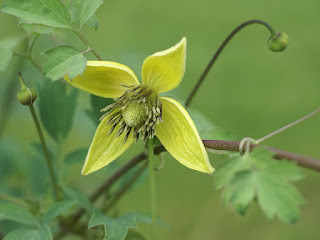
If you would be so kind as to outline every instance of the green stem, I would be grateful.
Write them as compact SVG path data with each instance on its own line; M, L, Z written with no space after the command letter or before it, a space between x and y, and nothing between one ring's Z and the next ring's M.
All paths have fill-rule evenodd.
M22 200L21 200L18 198L5 194L0 194L0 199L10 202L15 203L13 204L19 205L23 207L28 207L28 204Z
M225 47L229 42L240 30L249 25L254 24L260 24L264 26L270 31L271 35L272 36L276 34L274 30L269 24L264 21L260 20L250 20L241 24L232 31L223 42L215 53L214 55L207 66L202 74L196 83L192 91L189 95L185 103L185 106L189 106L194 96L203 82L207 75L210 70Z
M151 203L152 221L152 238L150 239L155 240L156 238L156 224L157 214L156 195L155 176L155 171L154 156L153 139L149 139L148 142L148 152L149 166L149 170L150 190Z
M55 176L51 158L49 154L44 136L38 119L35 111L33 105L32 105L30 106L29 106L34 122L39 136L42 147L46 160L50 175L53 186L54 194L57 200L59 197L59 189L56 178Z
M89 51L90 50L96 57L99 61L102 61L102 59L99 54L95 51L89 42L86 38L82 33L81 31L76 31L75 29L75 32L84 43L87 47Z
M304 121L320 112L320 108L317 109L305 116L283 127L261 138L255 141L254 142L254 143L259 144L263 141L264 141L269 138L270 138L275 135L282 132L283 131L287 130L287 129L296 125Z

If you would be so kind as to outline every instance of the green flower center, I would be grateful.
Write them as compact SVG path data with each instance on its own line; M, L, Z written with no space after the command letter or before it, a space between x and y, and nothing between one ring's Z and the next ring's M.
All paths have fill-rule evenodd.
M123 118L127 125L131 126L129 127L134 127L139 126L145 122L147 120L148 116L148 109L146 104L145 103L133 102L129 104L124 108L120 110Z
M136 141L141 137L145 143L148 138L150 139L154 137L156 125L161 121L162 123L162 105L157 93L147 86L143 85L133 86L127 86L123 85L126 89L124 94L121 97L117 98L113 104L107 106L100 111L107 112L99 119L101 120L106 117L108 118L107 124L112 125L112 126L109 132L110 135L118 124L119 128L114 137L118 137L124 133L126 134L124 141L125 143L131 132L133 132L132 136Z

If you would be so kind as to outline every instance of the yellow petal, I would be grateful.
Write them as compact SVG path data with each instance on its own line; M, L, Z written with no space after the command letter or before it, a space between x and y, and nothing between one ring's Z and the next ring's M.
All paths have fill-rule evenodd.
M112 126L108 125L107 122L108 118L106 116L100 123L97 129L92 143L90 147L82 170L82 174L86 175L93 172L98 170L107 165L113 161L118 157L126 150L127 150L133 141L132 132L130 134L125 144L124 139L126 135L126 132L122 133L119 137L115 138L115 133L119 130L119 126L117 125L112 133L109 136L108 134Z
M175 100L167 97L160 97L162 104L162 115L164 122L156 126L156 134L167 151L182 164L189 168L206 173L212 173L214 170L209 161L208 156L194 123L185 109Z
M67 75L64 78L69 84L75 87L95 95L102 97L109 98L113 98L120 97L124 92L124 87L120 84L131 85L135 85L140 84L136 76L132 70L126 66L115 62L103 61L88 61L86 70L84 71L82 75L79 75L71 80Z
M143 64L142 69L142 79L143 83L149 86L153 89L159 93L165 92L173 89L179 85L183 77L185 71L186 51L186 38L184 37L179 43L172 47L164 51L158 52L146 58Z

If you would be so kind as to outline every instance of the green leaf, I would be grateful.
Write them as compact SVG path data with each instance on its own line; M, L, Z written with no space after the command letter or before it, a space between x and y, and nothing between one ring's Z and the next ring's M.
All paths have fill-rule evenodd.
M70 198L77 201L78 204L82 207L88 212L91 213L94 209L94 207L92 203L82 194L72 189L64 187L64 191L69 197Z
M43 81L38 93L39 93L39 101L36 102L39 104L40 116L41 120L46 130L51 137L57 142L62 142L68 135L72 127L73 118L75 111L77 100L78 92L76 89L69 86L61 82L52 82L47 79L43 79Z
M68 8L71 16L72 16L72 22L73 22L77 25L78 29L81 29L83 25L84 24L91 18L99 7L103 2L103 0L64 0L64 2Z
M129 184L134 176L139 172L143 164L138 164L138 165L129 170L128 172L121 177L113 187L112 189L112 193L114 193L120 190L125 186ZM132 190L136 187L143 183L146 178L147 178L148 174L148 170L146 167L141 174L130 187L127 191L128 192Z
M299 206L304 202L299 192L288 182L300 180L304 176L294 162L280 161L272 159L273 153L263 148L255 148L253 152L233 159L223 164L216 169L215 184L217 189L224 187L223 200L224 205L231 204L240 214L244 214L249 206L250 202L254 199L258 200L259 204L266 216L270 219L277 216L283 221L287 223L292 223L298 220L299 216Z
M30 150L29 148L27 159L29 159L29 164L25 167L26 173L27 177L28 175L29 180L28 184L32 187L33 193L36 194L42 195L48 191L49 190L50 191L52 186L51 184L49 170L48 172L48 168L42 146L40 143L34 142L29 144L30 148ZM55 169L55 161L52 149L49 143L47 145L49 153L50 156L54 167ZM33 174L36 172L38 174Z
M34 226L38 226L39 224L38 220L27 210L26 209L11 203L1 203L0 201L0 220L9 220L17 222L22 224Z
M94 15L84 24L86 24L92 27L96 30L98 29L99 21L98 17L95 15Z
M291 172L286 176L288 169L282 172L278 170L279 173L273 172L274 166L270 167L272 168L268 167L262 173L257 175L257 195L260 205L266 216L270 219L277 215L281 220L287 223L294 223L299 219L300 213L298 205L305 203L302 197L295 187L287 183L290 179L296 173ZM301 172L299 178L303 178ZM294 180L297 179L295 175Z
M230 135L229 131L222 128L218 126L206 116L201 112L196 109L189 108L188 111L197 128L198 132L202 139L225 139L225 140L230 138L229 135Z
M9 64L11 60L13 53L11 51L3 49L0 49L0 72L5 70Z
M253 199L255 195L255 181L256 181L254 172L253 172L249 170L245 170L243 171L237 172L230 182L227 186L225 190L228 193L230 193L230 195L224 195L224 199L223 201L225 205L226 205L231 202L236 210L241 214L245 214L248 207L250 203Z
M91 217L89 221L89 228L91 228L100 225L104 225L105 229L105 235L104 240L124 240L126 237L128 233L129 228L136 228L138 227L137 223L144 222L151 223L150 217L146 216L145 214L137 213L130 213L120 217L116 218L110 218L104 215L98 210L96 209Z
M5 45L5 49L10 50L12 51L14 48L24 40L25 40L25 36L23 35L19 35L17 36L12 36L2 37L0 40L0 46L3 48Z
M146 240L146 239L141 233L134 231L131 229L130 228L127 236L125 239L126 240Z
M43 217L43 222L47 224L54 220L56 217L61 215L62 214L63 214L77 203L76 201L72 200L67 200L69 201L65 201L57 203L56 203L50 207Z
M88 152L88 149L78 149L68 154L65 158L64 162L67 164L72 164L81 163L79 162L84 163L86 156Z
M246 155L242 156L244 157L239 157L228 160L219 166L218 167L215 172L214 177L214 186L217 190L222 188L229 183L234 176L236 172L247 169L250 169L250 164L248 160Z
M79 52L70 46L65 45L61 45L50 49L42 53L47 56L49 60L45 64L43 68L44 76L52 79L53 80L57 80L68 74L69 78L73 78L80 74L86 69L86 64L87 60L86 59L81 52Z
M34 24L40 24L52 27L61 28L67 28L72 29L71 17L66 6L59 0L6 0L3 5L2 10L4 12L10 14Z
M32 24L26 21L22 20L21 20L18 25L20 28L24 29L27 33L32 34L48 34L52 33L55 29L55 28L42 25L36 24Z
M9 233L4 239L5 240L23 240L21 239L30 240L52 240L52 235L50 230L48 226L44 225L37 229L21 229L15 230Z
M114 102L114 100L110 98L104 98L96 96L91 94L90 97L90 102L91 108L85 111L87 115L94 123L97 127L100 122L99 120L102 115L100 111L100 109L101 109Z

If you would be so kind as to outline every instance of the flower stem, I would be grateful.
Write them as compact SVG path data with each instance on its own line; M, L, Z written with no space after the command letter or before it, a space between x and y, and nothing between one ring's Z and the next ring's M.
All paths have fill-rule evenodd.
M89 42L86 38L81 31L75 31L75 32L84 43L87 47L89 51L90 50L96 57L99 61L102 61L102 59L99 54L95 51Z
M276 34L274 30L269 24L264 21L260 20L250 20L241 24L232 31L223 42L215 53L214 55L207 66L202 74L196 83L192 91L189 95L185 103L185 106L189 106L193 98L201 85L206 77L208 73L225 47L229 42L240 30L249 25L254 24L260 24L264 26L270 31L271 35L272 36Z
M289 128L294 126L311 117L320 112L320 108L318 108L318 109L299 119L281 128L255 141L256 144L260 144L261 142L266 140L266 139L270 138L275 135Z
M152 238L150 239L155 240L156 238L156 225L157 213L156 206L157 208L156 201L156 194L155 177L155 173L154 156L153 139L149 139L148 142L148 152L149 166L149 170L150 190L151 203L152 221Z
M34 109L33 105L29 106L34 122L39 136L42 147L46 160L50 175L53 186L54 194L56 199L60 198L59 197L59 189L56 178L54 172L51 158L48 151L44 136L39 122L38 118Z

